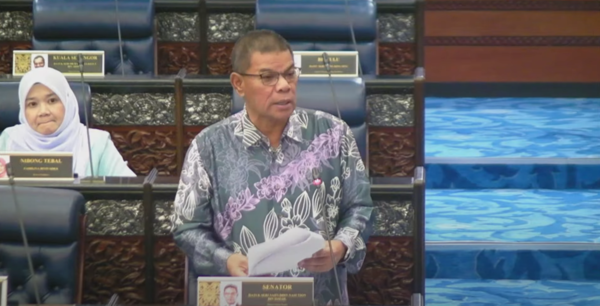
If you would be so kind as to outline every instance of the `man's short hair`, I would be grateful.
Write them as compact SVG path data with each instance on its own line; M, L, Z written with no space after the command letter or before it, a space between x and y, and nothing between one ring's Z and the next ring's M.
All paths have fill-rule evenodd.
M251 57L255 52L264 53L289 51L293 55L292 49L288 42L280 35L273 31L269 30L253 30L242 37L236 42L233 48L231 56L232 67L234 72L243 73L250 67Z
M229 288L232 288L236 290L237 293L238 289L237 286L236 286L232 284L228 284L230 285L226 285L223 290L224 291L225 291Z
M34 60L34 61L38 59L40 59L45 60L43 56L39 55L35 57Z

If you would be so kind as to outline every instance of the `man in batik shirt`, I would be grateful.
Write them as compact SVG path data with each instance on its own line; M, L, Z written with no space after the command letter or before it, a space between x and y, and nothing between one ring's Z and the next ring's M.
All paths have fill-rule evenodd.
M246 100L244 110L203 130L192 142L186 156L176 197L173 219L175 241L188 257L196 273L203 275L226 276L247 276L248 265L246 254L252 246L275 238L290 229L298 227L320 233L331 242L342 293L340 298L338 291L328 244L311 258L301 262L298 268L274 276L287 277L315 277L315 301L321 305L348 305L347 273L358 273L364 260L367 240L372 227L373 206L367 174L353 135L346 123L332 115L317 111L296 108L296 90L300 69L295 66L290 45L280 36L272 31L258 30L243 36L235 45L232 54L233 72L230 77L233 88ZM325 224L329 224L330 237L326 237Z

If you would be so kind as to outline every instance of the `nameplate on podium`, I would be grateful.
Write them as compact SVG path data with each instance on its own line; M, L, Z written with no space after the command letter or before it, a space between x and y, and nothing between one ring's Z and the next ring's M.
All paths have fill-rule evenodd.
M310 277L291 277L287 278L281 277L198 277L198 282L197 291L198 295L197 306L312 306L314 297L314 278Z
M48 67L56 69L66 76L80 76L79 57L80 53L83 57L83 72L84 76L104 76L105 51L72 51L14 50L13 53L13 76L21 76L32 70L37 68Z
M49 180L54 181L58 180L63 181L74 181L72 168L73 162L73 158L72 153L62 152L0 152L0 180L8 180L8 174L6 165L10 163L13 176L16 181L42 181Z
M8 284L8 277L6 276L0 276L0 306L7 306Z
M358 77L359 73L359 59L357 51L295 51L293 52L295 65L301 68L301 77L329 77L329 73L331 73L331 77ZM328 71L324 61L323 53L326 52L328 56L330 64L330 71Z

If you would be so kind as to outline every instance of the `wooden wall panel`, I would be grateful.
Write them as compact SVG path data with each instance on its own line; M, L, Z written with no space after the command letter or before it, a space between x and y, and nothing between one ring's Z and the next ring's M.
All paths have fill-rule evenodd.
M542 11L432 11L425 14L426 25L425 30L425 36L600 36L600 11L582 12Z
M600 82L600 46L596 47L496 47L474 46L437 46L425 48L425 60L427 64L427 82Z
M176 161L176 132L174 126L96 126L94 127L109 132L116 147L124 159L128 162L128 166L138 175L147 175L155 166L159 172L159 175L164 176L175 175L177 166Z
M600 1L572 0L538 0L532 1L510 0L426 0L425 25L425 63L427 74L427 82L443 83L470 82L600 82Z

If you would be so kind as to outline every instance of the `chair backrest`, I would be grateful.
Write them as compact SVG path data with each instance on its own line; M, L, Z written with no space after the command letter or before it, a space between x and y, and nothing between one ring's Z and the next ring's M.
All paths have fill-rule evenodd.
M155 74L155 51L156 45L154 19L154 0L124 0L118 1L119 5L117 14L116 2L112 0L35 0L33 4L33 50L105 50L105 74L121 74L121 69L127 74ZM123 49L123 68L121 64L119 43L119 22Z
M367 142L368 132L366 98L366 90L364 82L362 78L333 78L331 84L327 78L318 78L300 77L297 90L297 107L322 111L337 116L337 110L332 90L334 90L336 99L338 101L341 117L350 127L356 139L357 145L363 159L367 161ZM234 89L233 93L232 110L232 114L241 111L244 105L244 99L237 94Z
M7 128L19 124L19 103L18 92L19 82L0 82L0 133ZM85 102L88 112L88 119L92 121L91 100L91 95L90 86L84 82L83 86L80 82L69 82L71 87L76 96L79 103L79 109L80 119L83 124L85 124L85 111L84 104ZM83 93L82 90L82 85L83 87Z
M7 186L0 186L0 275L8 275L8 301L23 304L36 304L33 283L37 284L41 302L45 304L73 304L80 303L82 274L80 267L83 259L83 250L82 246L85 233L84 229L85 200L82 195L76 191L45 188L16 187L15 191L27 237L35 275L31 276L12 190Z
M294 51L358 51L363 75L376 75L378 70L378 34L376 5L373 0L256 0L256 28L273 30L287 39ZM353 30L356 41L355 47L352 37Z

